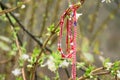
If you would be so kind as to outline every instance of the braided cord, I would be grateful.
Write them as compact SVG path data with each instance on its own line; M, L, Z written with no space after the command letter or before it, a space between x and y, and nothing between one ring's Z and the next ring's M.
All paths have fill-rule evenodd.
M77 5L71 5L70 8L69 8L65 11L61 17L60 22L60 29L59 36L58 45L58 49L61 54L62 58L68 59L69 58L73 59L72 60L72 72L71 76L72 74L72 79L75 80L76 80L76 43L77 29L77 22L76 15L76 11L80 5L79 6ZM67 51L63 52L62 47L62 37L63 33L62 35L63 31L63 26L65 21L65 17L68 16L67 18L66 31L67 29L66 33L67 31L66 36L66 50ZM72 31L73 29L73 33Z

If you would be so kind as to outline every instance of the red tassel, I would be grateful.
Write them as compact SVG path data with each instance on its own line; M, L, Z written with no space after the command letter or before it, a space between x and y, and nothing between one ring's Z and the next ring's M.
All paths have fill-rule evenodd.
M65 11L61 17L60 22L60 31L59 35L58 48L59 52L60 51L62 58L67 58L65 59L70 58L72 59L72 72L71 76L72 74L72 79L75 80L76 80L76 43L77 29L76 30L77 26L76 14L76 10L77 10L79 6L73 5L71 6L69 7L71 8L69 8ZM64 53L61 46L62 45L61 41L62 39L62 35L63 25L65 21L64 22L64 18L67 16L70 18L67 19L67 23L66 27L67 31L66 38L66 54L64 54ZM73 31L72 33L72 29L73 27Z

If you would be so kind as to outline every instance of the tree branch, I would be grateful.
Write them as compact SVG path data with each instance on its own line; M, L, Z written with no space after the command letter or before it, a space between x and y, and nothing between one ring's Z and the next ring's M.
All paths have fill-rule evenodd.
M21 29L27 33L35 42L37 42L40 47L44 46L43 45L37 38L26 29L25 30L25 26L22 24L21 23L16 17L13 13L9 12L10 14L16 21L19 25ZM9 8L0 1L0 5L6 9L7 9ZM51 53L52 53L52 50L47 47L45 47L45 51L46 50Z
M57 29L60 23L59 21L58 23L54 29L55 30L51 31L51 33L49 37L47 38L42 47L42 49L40 53L37 57L36 61L33 66L33 69L31 73L31 80L34 80L35 76L34 76L36 68L37 68L38 62L42 54L42 53L48 42L56 32ZM63 14L64 18L65 18L70 11L71 13L71 8L67 8L69 9L66 9L64 16ZM81 4L83 4L85 0L81 0L81 2L80 0ZM80 7L82 5L73 5L76 7Z

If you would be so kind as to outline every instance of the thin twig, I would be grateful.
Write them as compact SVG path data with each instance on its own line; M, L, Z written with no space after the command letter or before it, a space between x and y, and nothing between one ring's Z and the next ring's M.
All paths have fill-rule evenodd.
M25 73L25 69L23 68L22 67L22 72L23 80L27 80L26 77Z
M0 11L0 15L2 15L13 11L18 8L16 7L8 9L7 9Z
M117 75L115 75L115 80L118 80Z
M21 7L21 5L17 5L16 7L11 8L7 8L1 11L0 10L0 15L1 15L12 12L13 11L20 7ZM29 1L25 0L27 1L22 1L23 4L27 3ZM1 0L0 3L1 5Z
M94 73L101 70L106 69L103 67L99 67L101 68L98 68L92 71L91 73Z
M93 76L96 75L103 75L110 74L110 71L105 71L107 72L101 72L93 74Z
M116 14L120 8L119 6L118 8L114 9L103 22L100 26L99 28L98 26L98 28L93 35L92 39L91 37L91 41L90 45L91 45L100 33L101 31L105 29L108 22L112 19L111 16Z
M46 15L43 16L43 20L40 33L39 37L42 37L42 35L44 31L46 25L47 17L48 19L48 14L50 3L52 1L48 0L47 0L46 5L45 13L44 14Z
M57 17L58 17L58 11L60 10L58 10L60 6L60 3L63 1L61 0L57 0L55 8L53 14L54 12L52 22L53 24L55 22Z
M15 26L12 22L12 21L7 13L5 13L6 16L8 20L12 26L14 29L15 27ZM17 32L16 34L18 38L18 42L19 40L20 45L22 45L22 41L21 41L19 36ZM6 9L1 5L2 10ZM16 32L15 28L14 31Z
M97 76L110 74L110 71L106 70L106 68L104 67L100 67L92 71L91 72L91 76ZM79 80L84 80L90 77L88 76L84 76L84 75L80 77ZM101 71L102 69L102 73ZM104 70L106 71L103 71Z
M36 68L37 68L38 62L41 56L43 51L44 51L44 47L46 46L48 42L55 33L55 32L59 25L59 22L57 25L51 33L51 34L46 40L44 43L42 48L41 51L37 57L35 64L34 62L33 68L31 72L31 80L34 80L35 76L34 76Z
M16 45L18 49L19 53L20 56L21 54L22 53L19 45L19 40L20 40L21 43L21 41L20 38L18 41L18 37L19 38L18 33L17 36L15 39ZM11 28L13 31L14 32L15 32L17 31L13 28L15 27L13 23L12 22L12 21L8 15L9 14L5 13L6 16L11 25L12 25ZM1 8L4 10L5 9L1 4Z
M98 75L96 76L101 75L105 75L110 74L109 70L108 72L102 72L94 74L91 75L93 76L95 76ZM78 79L80 80L84 80L90 77L86 76L82 76Z
M40 47L44 46L43 45L37 38L26 29L25 30L25 26L22 24L21 23L16 17L13 13L9 12L10 14L15 20L19 25L21 29L27 33L35 42L37 42ZM0 5L6 9L7 9L9 8L0 1ZM47 47L44 48L49 52L52 53L52 50Z
M33 33L33 29L35 20L35 17L36 13L35 15L36 6L35 8L36 2L35 1L31 1L31 4L29 8L31 8L31 12L30 10L31 14L30 12L30 18L28 22L29 22L28 25L25 25L28 27L30 28L26 28L29 29L29 32ZM31 38L29 39L30 38L26 39L29 41L27 42L29 47L26 49L29 51L33 50L30 48L32 47L34 43L33 43ZM30 25L31 27L29 27Z
M98 14L99 9L101 5L101 0L98 0L97 5L95 11L92 15L92 16L89 26L90 24L89 29L90 33L93 32L96 21Z
M66 67L65 69L64 69L67 75L68 79L70 78L69 72L68 71Z
M15 30L15 26L7 13L5 13L6 16L11 25L11 30L12 28L13 32L15 32L17 37L15 37L16 46L17 46L19 52L18 52L20 57L21 53L22 55L22 51L20 46L22 46L22 42L19 37L17 31ZM23 66L22 71L23 80L26 80L26 77L24 68ZM2 6L1 7L4 11L4 7Z

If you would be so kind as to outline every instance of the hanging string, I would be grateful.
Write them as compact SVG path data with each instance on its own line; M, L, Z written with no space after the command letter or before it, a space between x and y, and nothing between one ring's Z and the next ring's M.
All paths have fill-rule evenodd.
M74 26L74 51L72 59L73 59L72 64L72 76L73 80L76 80L76 39L77 31L77 27L76 14L76 10L73 10L74 14L73 20Z
M60 30L58 44L58 50L60 51L62 58L68 59L69 58L73 59L72 60L72 74L71 75L73 80L76 80L76 43L77 29L77 22L76 15L76 11L80 5L80 2L79 4L75 4L70 6L63 14L60 19ZM67 20L66 23L67 21L66 28L67 32L66 30L67 33L66 34L66 50L67 51L63 52L62 47L62 37L63 29L64 25L63 27L65 21L64 21L66 16L67 16Z

